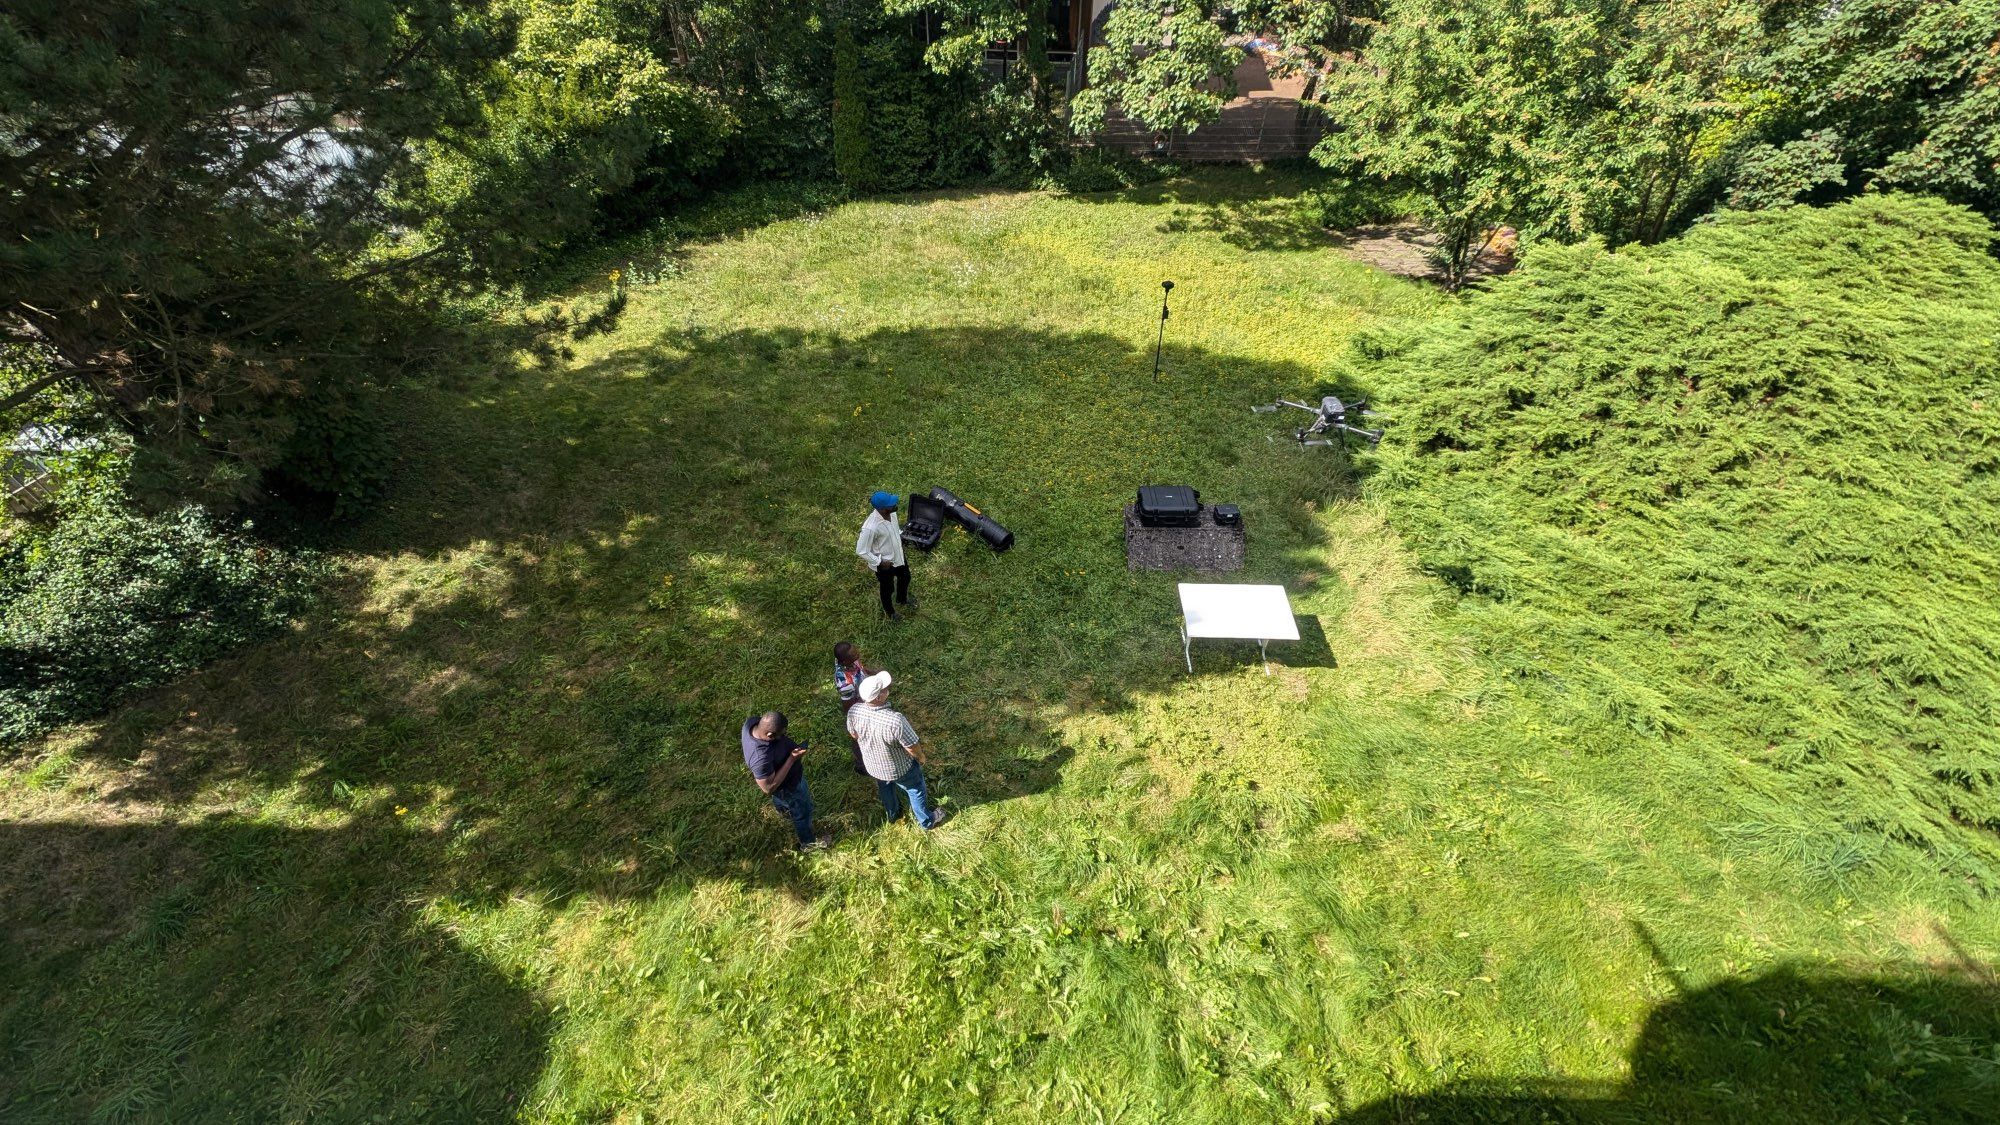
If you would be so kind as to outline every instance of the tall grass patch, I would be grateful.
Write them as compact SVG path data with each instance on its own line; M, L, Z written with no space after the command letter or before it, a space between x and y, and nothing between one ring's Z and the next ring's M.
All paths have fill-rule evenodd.
M1541 250L1520 271L1417 333L1363 342L1356 360L1397 407L1374 489L1425 566L1464 593L1463 610L1489 660L1551 708L1588 748L1658 754L1667 768L1744 760L1769 772L1719 841L1778 846L1812 876L1840 877L1895 844L1919 848L1931 864L1992 889L2000 869L2000 397L2000 265L1992 256L1995 228L1973 213L1921 198L1881 195L1830 208L1729 215L1672 243L1611 253L1599 245Z

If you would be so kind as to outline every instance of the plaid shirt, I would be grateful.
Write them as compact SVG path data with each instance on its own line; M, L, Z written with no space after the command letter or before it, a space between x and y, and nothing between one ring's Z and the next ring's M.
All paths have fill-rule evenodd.
M919 741L917 733L904 715L884 705L869 704L864 702L847 711L847 731L858 740L864 766L869 776L879 781L893 781L908 771L914 761L905 748L917 745Z

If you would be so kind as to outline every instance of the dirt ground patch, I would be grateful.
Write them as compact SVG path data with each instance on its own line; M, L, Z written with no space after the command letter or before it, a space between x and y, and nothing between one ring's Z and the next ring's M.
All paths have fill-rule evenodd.
M1443 275L1431 257L1439 241L1437 234L1416 223L1402 223L1361 226L1334 234L1335 245L1351 258L1398 276L1440 282ZM1508 249L1489 248L1474 265L1468 277L1468 282L1505 273L1513 268L1515 261L1510 239Z

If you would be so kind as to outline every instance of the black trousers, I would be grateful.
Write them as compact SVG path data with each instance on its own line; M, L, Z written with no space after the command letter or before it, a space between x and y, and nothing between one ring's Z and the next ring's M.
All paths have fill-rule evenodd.
M911 577L910 567L906 564L894 566L881 566L876 569L881 605L886 613L894 613L894 603L907 604Z

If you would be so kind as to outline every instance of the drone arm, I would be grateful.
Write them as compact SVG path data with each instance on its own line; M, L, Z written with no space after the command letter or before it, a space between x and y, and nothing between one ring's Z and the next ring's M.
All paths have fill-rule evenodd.
M1255 413L1273 413L1283 407L1291 407L1317 415L1320 413L1319 408L1300 402L1289 400L1280 399L1268 405L1252 405L1251 410Z

